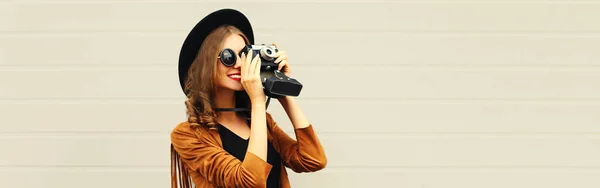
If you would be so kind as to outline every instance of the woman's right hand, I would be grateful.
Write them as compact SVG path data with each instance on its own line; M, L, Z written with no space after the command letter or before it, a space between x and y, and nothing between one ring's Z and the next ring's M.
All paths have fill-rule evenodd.
M247 152L255 155L263 161L267 161L267 144L268 142L266 120L266 98L260 76L260 65L261 63L260 56L257 56L252 59L250 58L253 57L252 51L250 51L247 58L243 55L241 59L242 60L241 73L241 82L252 103L250 131L250 135L248 145ZM259 179L256 181L261 181L259 185L260 185L266 182L266 178L264 179ZM268 173L263 175L259 177L266 177Z
M241 61L242 59L241 72L241 83L243 87L249 96L252 103L266 103L266 95L265 95L262 83L260 76L260 69L261 61L260 56L256 56L252 60L253 52L251 49L248 54L248 59L245 54L242 54Z

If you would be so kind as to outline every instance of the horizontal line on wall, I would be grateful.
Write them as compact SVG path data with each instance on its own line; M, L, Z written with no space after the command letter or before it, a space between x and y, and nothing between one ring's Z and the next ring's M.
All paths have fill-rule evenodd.
M575 1L553 0L534 0L520 1L516 0L496 1L457 1L429 0L418 1L414 0L410 1L407 0L403 1L395 1L375 0L371 1L365 0L360 1L356 0L336 1L318 0L307 1L302 0L283 0L279 1L273 0L254 0L250 1L234 0L206 0L201 2L189 0L177 0L173 1L157 0L147 0L127 1L129 0L119 1L110 0L104 1L76 1L72 0L68 1L62 0L57 0L43 1L35 0L29 1L0 1L0 4L6 3L13 4L195 4L218 3L226 2L229 3L241 3L245 4L266 3L283 3L328 4L532 4L530 3L539 4L596 4L599 2L592 0L579 0Z
M328 166L322 171L336 172L334 173L353 172L369 173L372 172L401 172L408 171L412 172L419 171L444 171L448 172L463 171L477 171L478 173L485 172L508 171L512 171L545 172L551 171L554 172L568 171L569 172L600 172L600 167L596 166Z
M418 166L400 165L378 166L352 166L347 165L343 166L336 166L326 167L331 169L340 170L352 169L357 170L392 170L415 169L436 169L443 170L441 169L454 170L459 170L457 169L466 170L484 170L489 169L500 170L521 169L519 170L536 169L553 169L576 170L600 170L600 166L592 166L594 165L586 166L552 166L530 165L524 165L520 166L514 165L501 166L481 165L474 166L456 165L451 165L443 166L439 165L433 166Z
M160 165L150 166L126 166L104 165L0 165L0 171L7 170L25 170L29 171L34 170L66 170L71 171L75 170L80 171L104 171L108 170L113 171L168 171L170 170L169 166ZM168 161L165 163L169 163Z
M37 138L46 137L52 137L71 138L75 137L76 138L83 135L87 137L102 137L107 136L111 138L119 137L143 138L147 138L162 137L171 133L171 129L164 129L167 130L163 132L153 131L147 131L143 130L139 131L81 131L33 131L9 132L4 132L0 131L0 138L13 137L39 137ZM175 124L172 125L174 128Z
M386 170L384 171L413 170L590 170L595 171L600 170L600 166L533 166L535 165L527 166L517 166L513 165L507 166L491 166L489 165L485 166L481 165L475 166L453 165L443 166L407 166L409 165L401 166L397 165L383 166L333 166L329 165L324 170L331 171L339 171L358 170L362 172L376 170L374 171ZM128 171L169 171L171 167L167 165L145 166L127 166L105 165L0 165L0 171L7 170L38 170L59 171L66 170L71 171L75 170L80 171Z
M577 38L594 37L600 37L600 31L570 31L566 30L560 31L528 31L524 30L510 31L485 31L453 30L365 30L338 30L334 31L328 30L316 30L312 29L302 30L260 29L261 33L255 34L259 37L262 36L270 36L280 34L309 34L313 35L317 34L326 35L340 34L351 35L377 34L390 35L425 36L433 36L438 37L442 36L453 37L485 36L489 37L500 36L504 37L508 36L521 37L573 37ZM0 31L0 38L5 37L40 37L49 36L54 37L58 36L79 37L101 36L106 35L141 36L162 36L183 37L187 36L188 30L159 30L155 31L151 30L136 31L104 30L72 31L68 30L62 31L48 31L26 30L16 30Z
M600 132L363 132L318 132L319 136L359 139L396 139L394 138L403 139L440 139L494 139L498 138L503 139L551 139L562 138L589 139L596 139L600 138ZM291 132L287 134L294 134Z
M44 98L0 98L0 104L179 104L184 105L184 100L183 96L181 97L164 97L166 98L158 97L84 97L86 98L78 97Z

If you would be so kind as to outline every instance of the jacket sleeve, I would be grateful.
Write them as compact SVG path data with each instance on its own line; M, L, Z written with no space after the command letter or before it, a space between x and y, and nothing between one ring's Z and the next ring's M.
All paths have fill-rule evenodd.
M267 122L270 127L273 138L277 140L279 151L285 166L296 172L314 172L326 168L327 160L324 149L319 140L311 125L305 128L299 129L294 129L296 137L296 140L293 139L281 129L273 119L271 115L267 114Z
M251 152L247 152L243 161L239 160L225 151L216 143L207 138L210 134L203 130L206 137L197 135L189 126L185 126L179 125L171 134L171 141L174 148L182 161L190 170L198 172L211 182L219 187L266 187L266 180L272 167L271 165Z

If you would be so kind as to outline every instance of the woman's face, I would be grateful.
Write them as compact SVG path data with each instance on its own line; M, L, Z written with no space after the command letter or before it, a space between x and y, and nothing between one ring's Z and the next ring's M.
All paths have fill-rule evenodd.
M232 49L235 53L236 61L235 65L229 67L224 65L220 60L217 60L217 87L223 89L228 89L236 91L240 91L244 89L240 81L241 79L240 71L241 65L241 60L238 54L245 46L245 41L239 34L233 34L225 39L223 48L218 50L220 52L226 48Z

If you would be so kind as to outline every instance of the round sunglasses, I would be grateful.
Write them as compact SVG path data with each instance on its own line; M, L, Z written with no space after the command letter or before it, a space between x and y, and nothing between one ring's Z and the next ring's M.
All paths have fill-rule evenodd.
M223 65L230 67L234 65L235 65L238 56L239 57L241 58L241 54L243 53L238 53L234 52L231 48L224 48L220 53L218 57ZM237 53L237 57L236 55Z

